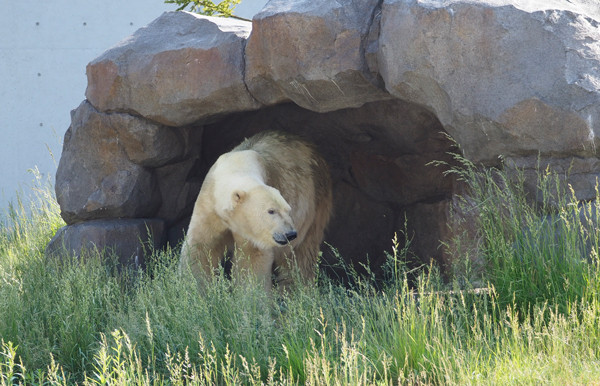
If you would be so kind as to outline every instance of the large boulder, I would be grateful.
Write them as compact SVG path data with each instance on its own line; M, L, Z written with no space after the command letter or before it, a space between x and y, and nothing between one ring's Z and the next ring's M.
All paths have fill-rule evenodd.
M266 105L270 105L290 100L302 107L319 112L331 111L351 107L357 107L367 102L386 98L387 94L379 87L377 75L370 72L365 55L370 41L376 38L368 34L377 8L378 0L315 1L311 0L271 0L253 20L253 28L246 50L247 67L245 76L248 87L255 98Z
M474 161L495 163L499 155L521 156L539 153L566 156L595 157L600 125L600 6L590 1L479 1L469 0L427 1L385 0L383 4L378 56L379 69L389 92L396 97L424 105L436 114L447 132L461 145L465 155Z
M164 222L159 219L125 219L121 220L95 220L64 227L59 230L47 246L46 255L61 257L65 255L73 257L83 257L96 253L105 253L117 256L120 264L133 268L144 267L147 259L153 252L164 247L165 241L165 229Z
M84 101L72 114L72 123L65 135L62 154L57 172L55 188L57 200L61 208L61 215L68 224L90 219L129 217L145 217L153 215L160 202L154 175L143 164L166 163L180 156L183 150L179 139L170 129L123 114L101 114L88 103ZM154 139L162 139L159 143Z
M132 112L166 125L180 126L232 112L256 109L260 106L249 94L243 81L244 65L243 51L246 37L250 34L251 23L232 19L206 17L184 12L166 12L146 27L141 29L91 62L87 67L88 85L85 97L100 111L113 111Z

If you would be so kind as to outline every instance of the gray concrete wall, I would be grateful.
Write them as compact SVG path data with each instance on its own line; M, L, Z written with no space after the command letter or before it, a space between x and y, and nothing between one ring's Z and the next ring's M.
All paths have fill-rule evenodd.
M176 9L175 4L164 4L162 0L106 0L100 1L78 0L52 0L33 2L26 2L11 0L0 0L0 133L0 218L2 218L9 202L15 200L18 190L27 202L35 176L29 171L37 168L43 179L53 182L57 164L60 157L63 136L70 123L70 113L85 97L86 80L85 69L87 63L124 38L153 20L163 12ZM262 8L268 0L244 0L236 9L235 14L249 19Z

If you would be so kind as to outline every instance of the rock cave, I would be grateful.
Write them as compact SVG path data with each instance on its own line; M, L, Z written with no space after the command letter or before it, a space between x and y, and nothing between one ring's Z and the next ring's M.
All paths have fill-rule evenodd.
M453 162L448 154L454 145L443 133L443 129L438 120L424 109L404 102L391 100L383 102L369 103L359 108L345 109L327 113L312 112L291 104L284 104L251 113L240 113L204 127L199 160L200 167L194 166L191 170L199 172L197 185L218 156L244 139L266 129L288 131L301 135L315 143L328 162L331 171L334 189L334 210L323 247L323 266L332 267L337 264L332 247L349 263L354 263L359 271L366 263L377 273L386 258L384 251L390 251L395 232L403 232L406 215L408 236L412 239L412 252L426 263L432 258L443 264L443 250L438 243L447 235L445 227L455 186L453 178L443 176L444 168L427 164L432 161ZM176 233L170 240L179 240L182 236ZM402 241L404 235L397 235ZM173 231L180 231L180 226Z
M217 157L256 132L269 129L293 132L313 140L330 165L334 190L334 212L322 248L322 266L336 275L336 253L359 270L365 263L378 274L395 233L407 232L415 265L435 261L444 269L453 263L440 242L450 240L457 229L450 224L456 197L464 188L431 161L453 162L454 138L465 158L482 165L498 165L500 155L510 164L530 171L539 159L554 167L571 166L570 180L579 199L589 199L600 168L596 152L600 118L600 55L598 25L597 11L566 3L558 8L537 0L524 6L505 0L493 4L457 0L435 3L396 0L296 1L271 0L251 23L169 11L91 62L87 68L88 84L85 101L72 113L72 123L66 134L56 180L56 195L66 224L48 245L49 253L63 247L76 255L83 247L113 248L124 264L144 264L144 242L150 238L156 248L179 245L204 176Z
M413 264L428 263L431 258L441 264L447 263L439 241L448 235L447 222L456 186L454 179L443 175L445 168L428 164L433 161L453 162L448 152L456 150L435 116L422 107L396 100L368 103L358 108L343 109L327 113L318 113L287 103L252 112L236 113L208 124L181 128L160 128L169 132L173 138L161 141L161 145L180 150L170 155L164 151L160 162L144 161L144 171L130 199L113 209L93 204L97 202L86 197L87 217L65 210L70 207L63 204L63 216L69 222L86 228L85 232L74 237L93 240L95 245L110 245L110 237L103 236L107 229L130 229L128 206L137 218L147 218L152 224L156 247L164 246L167 241L174 248L181 243L205 174L221 153L228 151L244 139L264 130L281 130L301 135L315 143L328 162L332 174L335 207L323 247L322 266L331 273L335 273L339 255L349 264L354 264L360 273L368 265L377 275L391 248L395 233L403 241L405 230L411 241L411 251L416 259ZM131 180L136 173L123 171L128 167L119 167L114 178L104 178L96 195L102 199L123 189L124 179ZM140 255L141 251L125 241L144 234L145 221L133 234L111 235L115 241L124 239L117 245L124 257L123 263L133 262L127 254ZM90 121L104 118L85 101L80 109L87 112L82 122L75 118L71 131L79 131L78 123L87 127ZM124 114L116 113L103 117L119 127L123 127ZM115 150L110 148L106 155L113 158ZM125 151L130 159L134 150ZM112 222L97 218L112 218Z

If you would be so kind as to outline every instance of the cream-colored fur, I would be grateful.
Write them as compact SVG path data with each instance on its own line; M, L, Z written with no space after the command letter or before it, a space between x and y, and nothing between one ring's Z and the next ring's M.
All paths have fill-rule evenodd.
M253 275L264 284L266 290L272 286L272 273L277 283L287 285L293 279L292 269L297 265L300 278L310 281L314 279L319 248L331 213L332 204L331 183L327 165L311 145L293 135L277 132L265 132L248 139L230 152L223 154L209 170L195 204L190 224L181 254L180 270L189 269L196 278L200 278L203 274L212 275L227 252L233 253L232 276L241 281L248 275ZM298 237L283 246L281 241L282 236L296 232Z

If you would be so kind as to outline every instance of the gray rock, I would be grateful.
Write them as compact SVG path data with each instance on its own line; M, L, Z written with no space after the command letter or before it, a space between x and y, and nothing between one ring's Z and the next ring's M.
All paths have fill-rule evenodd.
M248 93L243 81L244 63L243 54L245 41L251 30L251 23L232 19L207 17L184 12L166 12L154 21L100 56L87 66L88 85L86 95L89 101L99 110L133 112L160 123L172 126L181 126L208 119L226 113L255 109L260 106Z
M270 105L290 100L303 107L318 112L323 112L352 107L357 107L369 101L386 99L388 95L379 86L376 78L369 69L365 57L366 48L369 44L369 31L377 6L378 0L325 0L316 2L312 0L271 0L253 20L253 29L246 48L246 82L250 91L256 99L266 105Z
M511 157L506 158L504 165L509 174L515 177L519 175L523 176L525 188L529 195L536 198L540 202L544 201L542 193L539 189L540 184L539 177L544 176L547 170L553 171L564 189L562 193L564 197L576 199L576 200L587 201L596 199L599 186L600 176L600 160L597 158L590 158L568 157L563 158L549 157L530 156L517 158ZM549 179L547 189L549 194L556 196L556 180ZM571 197L571 193L568 189L569 184L573 191L574 197Z
M113 220L96 220L63 227L56 234L46 248L46 255L55 257L72 256L81 257L91 253L106 253L118 256L120 264L136 268L144 266L146 259L153 250L159 250L165 245L166 235L164 222L159 219L115 219Z
M549 154L595 156L600 127L600 11L592 2L532 1L527 2L454 0L446 1L419 1L385 0L383 4L378 56L378 65L388 91L397 97L427 106L437 115L444 127L461 145L466 155L473 161L497 162L498 155L520 155L540 152Z
M203 166L198 157L194 157L187 160L160 168L156 170L156 174L158 183L158 188L162 197L162 204L157 213L157 216L165 220L169 226L187 216L192 212L193 206L202 184L202 179L196 177L197 172L203 172L204 175L208 170L209 166Z
M83 102L72 114L72 123L65 135L62 154L57 171L55 188L57 200L61 208L61 215L68 224L91 219L127 217L146 217L154 214L160 203L160 199L153 174L145 168L131 161L128 157L128 153L137 153L137 143L134 135L122 142L120 138L127 138L127 128L133 127L142 131L140 123L123 114L110 116L98 113L88 102ZM171 158L178 153L177 146L158 157L163 160ZM140 156L138 160L150 159L155 161L156 157L147 158Z
M425 152L421 154L399 154L393 157L377 154L371 154L355 150L351 155L350 160L351 170L359 188L375 200L392 202L402 205L409 205L425 201L436 200L452 191L452 178L443 178L441 168L428 164L434 160L439 161L451 161L446 153Z
M381 273L378 269L385 263L386 259L383 251L390 251L395 230L395 214L392 205L371 200L367 195L345 182L341 181L334 185L334 206L333 215L326 234L326 245L322 245L323 259L323 265L328 271L340 275L346 274L339 264L345 262L364 274L364 267L372 267L377 275ZM346 279L343 275L340 279Z
M186 138L179 130L158 124L126 114L118 114L115 113L102 116L105 121L104 125L115 129L118 133L119 143L126 153L129 160L138 165L146 167L158 167L166 165L179 159L184 155Z
M442 264L449 268L451 261L444 247L441 243L441 240L450 241L451 231L447 224L450 220L452 200L440 200L442 201L427 203L418 203L409 207L397 220L398 225L406 221L407 230L406 228L407 235L397 234L401 242L403 237L407 237L410 241L410 249L414 254L420 258L422 263L429 264L432 260Z

